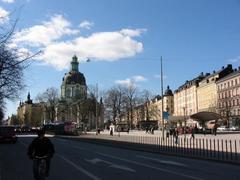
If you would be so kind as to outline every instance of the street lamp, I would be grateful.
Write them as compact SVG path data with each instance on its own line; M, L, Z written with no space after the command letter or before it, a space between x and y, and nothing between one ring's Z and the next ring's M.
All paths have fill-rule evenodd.
M96 123L95 121L96 125L96 135L98 135L98 110L97 106L98 100L98 83L96 83L96 93L95 91L96 104L95 103L96 107Z
M184 121L184 140L186 140L186 112L185 114L186 110L186 107L183 107Z
M95 120L96 134L97 136L98 134L98 110L97 106L98 102L98 83L96 83L95 98L95 102L96 100L95 105L95 114L96 112ZM88 63L91 62L91 60L88 56L87 59L88 60L84 61Z
M163 104L164 106L163 102L164 98L163 97L163 76L162 61L162 55L160 61L161 59L161 89L162 103L162 136L164 141L164 119L163 115L164 111L163 113L164 109Z

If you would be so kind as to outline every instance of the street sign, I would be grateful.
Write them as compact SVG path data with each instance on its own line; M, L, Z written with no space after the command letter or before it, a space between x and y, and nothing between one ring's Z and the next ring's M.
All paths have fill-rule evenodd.
M169 114L168 112L164 111L163 114L163 119L168 120Z

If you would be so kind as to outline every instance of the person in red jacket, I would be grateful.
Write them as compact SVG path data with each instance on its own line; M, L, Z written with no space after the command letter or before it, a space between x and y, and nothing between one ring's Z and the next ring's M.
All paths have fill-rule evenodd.
M54 153L55 153L54 147L52 143L49 138L45 137L45 131L43 130L39 130L38 133L38 137L34 139L31 143L28 148L28 154L29 158L33 160L33 170L34 178L36 179L38 175L38 169L40 161L41 160L34 158L37 157L42 157L47 156L46 161L46 176L49 176L50 164L51 158L52 158Z

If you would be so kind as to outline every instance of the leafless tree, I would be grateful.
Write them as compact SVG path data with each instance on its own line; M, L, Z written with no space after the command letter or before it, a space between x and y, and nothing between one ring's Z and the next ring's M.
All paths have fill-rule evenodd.
M110 115L113 122L116 122L117 116L121 122L121 115L123 107L123 101L124 91L123 87L119 86L114 86L116 87L113 87L105 93L104 102L106 109L107 110L109 115Z
M42 93L37 95L36 100L43 103L45 111L47 114L47 116L51 122L54 122L56 115L56 108L58 101L58 89L57 89L53 87L46 89L46 91Z
M137 104L138 100L139 92L137 88L133 82L131 82L128 86L124 88L124 96L123 100L125 105L125 113L126 111L127 119L131 130L133 127L133 120L134 116L133 114L134 108Z
M23 76L24 71L30 64L30 60L35 56L40 53L41 52L39 52L35 54L24 53L24 52L20 50L20 47L15 47L11 46L13 35L15 30L16 22L18 21L13 21L15 22L9 25L3 24L5 25L0 26L0 100L1 98L0 104L2 107L2 103L6 100L14 100L19 97L19 95L21 91L24 87Z

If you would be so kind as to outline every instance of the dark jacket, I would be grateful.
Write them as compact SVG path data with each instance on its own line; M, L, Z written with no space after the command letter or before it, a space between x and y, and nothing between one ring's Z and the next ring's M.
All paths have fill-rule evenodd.
M49 155L47 156L52 157L54 153L55 152L54 147L50 140L46 137L45 136L42 140L38 137L36 138L35 138L29 146L28 149L28 155L31 159L32 158L36 156L42 156Z

